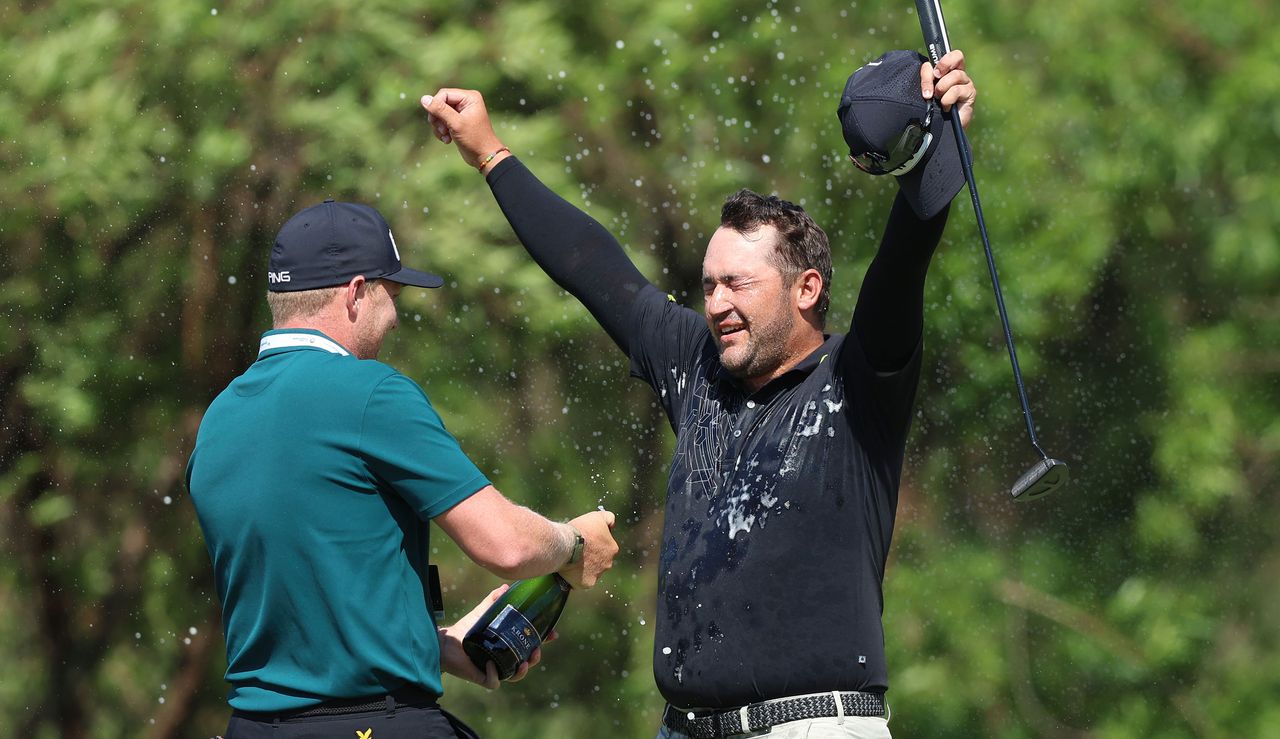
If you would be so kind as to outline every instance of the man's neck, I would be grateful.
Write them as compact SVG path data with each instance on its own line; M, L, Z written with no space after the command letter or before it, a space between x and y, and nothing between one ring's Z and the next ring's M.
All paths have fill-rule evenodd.
M273 330L294 330L298 329L318 331L354 354L354 335L350 323L330 320L320 316L313 316L305 318L292 318L273 325Z
M821 346L825 340L824 334L820 330L804 332L803 336L798 338L789 352L786 360L781 363L770 373L756 377L743 379L743 385L753 394L774 380L790 371Z

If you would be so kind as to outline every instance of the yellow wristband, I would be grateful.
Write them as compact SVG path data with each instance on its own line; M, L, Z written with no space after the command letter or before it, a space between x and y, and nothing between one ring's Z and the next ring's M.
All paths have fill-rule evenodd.
M495 157L504 152L511 153L508 147L502 147L492 153L479 164L477 168L480 173L484 175L484 169Z

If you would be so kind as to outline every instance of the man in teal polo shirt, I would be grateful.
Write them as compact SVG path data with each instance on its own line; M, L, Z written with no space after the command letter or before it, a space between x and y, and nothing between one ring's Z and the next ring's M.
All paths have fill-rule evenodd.
M275 327L263 335L257 361L214 400L203 419L187 473L188 484L210 555L223 612L232 713L227 739L368 736L372 738L474 736L474 732L438 706L442 670L493 689L499 684L492 664L482 673L462 653L461 638L501 589L452 627L438 627L431 604L428 521L435 521L473 561L507 580L559 571L576 587L591 587L618 551L610 532L614 514L595 510L562 525L507 500L462 452L418 384L376 359L383 338L397 323L395 300L403 285L434 288L444 283L437 275L404 268L386 220L369 206L328 201L299 212L282 227L270 256L268 298Z

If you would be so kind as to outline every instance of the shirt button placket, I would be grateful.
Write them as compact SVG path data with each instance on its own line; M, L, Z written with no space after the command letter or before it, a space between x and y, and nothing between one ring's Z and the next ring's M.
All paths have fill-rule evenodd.
M745 406L747 410L740 414L736 427L733 434L736 439L742 435L742 428L750 424L754 414L754 410L758 404L753 400L747 400Z

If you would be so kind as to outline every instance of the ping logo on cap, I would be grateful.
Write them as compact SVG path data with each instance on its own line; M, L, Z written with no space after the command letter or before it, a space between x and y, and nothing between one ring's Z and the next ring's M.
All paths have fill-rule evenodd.
M294 215L281 227L271 252L268 268L269 289L273 292L300 291L340 286L361 275L367 280L384 279L404 285L433 288L444 284L440 276L403 267L398 247L389 226L377 210L367 205L327 200L320 204L306 208Z

